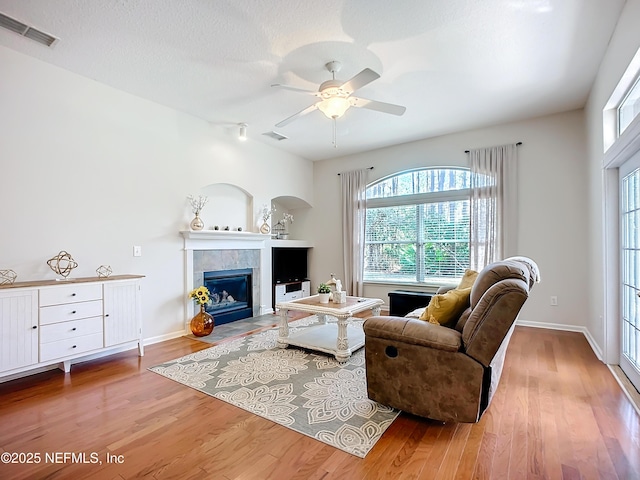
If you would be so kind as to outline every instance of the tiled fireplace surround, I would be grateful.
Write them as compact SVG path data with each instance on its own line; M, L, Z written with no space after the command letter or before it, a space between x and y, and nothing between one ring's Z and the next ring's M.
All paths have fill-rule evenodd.
M253 316L271 313L271 249L267 245L269 237L265 235L248 232L208 231L184 231L180 233L184 238L185 268L185 328L188 332L188 323L195 313L194 304L186 297L191 290L203 284L203 272L208 271L243 269L252 268L253 308Z

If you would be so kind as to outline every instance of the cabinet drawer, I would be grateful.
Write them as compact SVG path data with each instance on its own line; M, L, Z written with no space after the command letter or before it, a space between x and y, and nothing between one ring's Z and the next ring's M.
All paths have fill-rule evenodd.
M102 334L103 330L103 317L94 317L46 325L42 326L40 330L40 344L55 342L66 339L71 339L83 336L97 333Z
M286 302L302 298L302 292L300 291L295 291L297 292L292 292L286 293L284 297Z
M39 325L44 325L91 317L103 316L103 303L101 299L93 301L43 307L39 308L40 318Z
M39 305L44 306L64 304L74 302L83 302L102 299L102 284L76 284L64 286L40 289L40 298Z
M82 353L103 348L103 337L102 333L94 333L96 334L87 335L75 338L61 340L40 345L40 361L42 362L65 357L73 356Z

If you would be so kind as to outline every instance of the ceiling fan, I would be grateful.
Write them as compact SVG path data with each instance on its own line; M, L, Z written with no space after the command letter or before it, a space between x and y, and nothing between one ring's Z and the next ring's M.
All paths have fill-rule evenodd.
M334 121L334 147L335 145L335 120L343 115L351 107L364 108L401 116L406 111L406 107L352 96L355 91L379 78L379 74L370 69L366 68L346 82L336 80L335 74L340 71L342 64L337 61L330 61L325 66L331 73L333 78L320 84L318 91L314 91L281 84L273 84L272 86L313 95L319 98L317 102L276 124L276 127L282 127L290 123L298 118L318 109L326 116Z

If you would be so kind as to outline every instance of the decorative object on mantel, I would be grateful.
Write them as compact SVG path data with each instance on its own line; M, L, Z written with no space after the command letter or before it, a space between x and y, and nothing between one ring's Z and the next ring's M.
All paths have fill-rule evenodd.
M189 194L188 199L195 217L190 224L190 228L195 231L201 231L204 227L204 223L199 216L200 213L204 206L208 201L208 197L200 195L196 198Z
M271 218L272 214L276 212L276 208L272 206L270 209L265 203L262 209L262 218L263 222L260 228L260 233L266 234L270 233L271 229L268 223L269 219Z
M288 234L285 233L285 228L284 224L280 221L278 221L273 227L273 237L277 239L286 239L288 235Z
M9 285L14 283L17 277L17 273L14 271L10 269L5 269L7 270L0 270L0 285Z
M225 226L224 230L227 231L231 230L230 229L230 227L229 226Z
M68 276L74 268L78 267L77 263L69 253L63 250L58 253L58 254L47 261L47 263L52 270L57 274L62 276L65 281Z
M219 230L219 226L217 225L216 224L213 228L213 230L217 231Z
M108 277L112 274L112 270L110 266L108 265L100 265L96 270L96 272L99 278L104 278Z
M283 239L287 239L289 235L288 231L287 230L287 224L289 223L293 223L293 215L288 213L284 213L283 215L283 219L281 221L284 228L284 231L281 233L279 238Z
M325 283L322 283L318 285L317 291L319 295L319 302L324 304L329 303L330 296L331 294L331 290L330 286Z
M189 298L195 300L196 304L200 306L200 310L193 318L190 323L190 328L194 336L201 337L211 334L214 328L214 319L210 314L206 312L205 307L210 301L210 292L205 286L201 286L189 292Z

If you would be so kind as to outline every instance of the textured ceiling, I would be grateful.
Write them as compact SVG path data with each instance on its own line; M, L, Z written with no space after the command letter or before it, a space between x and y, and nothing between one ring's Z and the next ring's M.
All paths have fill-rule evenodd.
M233 135L238 123L247 122L249 138L314 160L328 158L438 135L583 107L625 0L314 0L0 0L0 12L60 38L51 49L0 28L0 44L121 90L199 117ZM323 65L337 59L344 65L337 78L346 80L368 66L382 76L355 93L359 96L408 107L403 117L352 107L337 123L337 149L332 146L332 122L317 110L280 129L275 124L313 103L316 97L269 86L276 82L313 90L332 77ZM279 142L260 134L274 130L289 138Z

